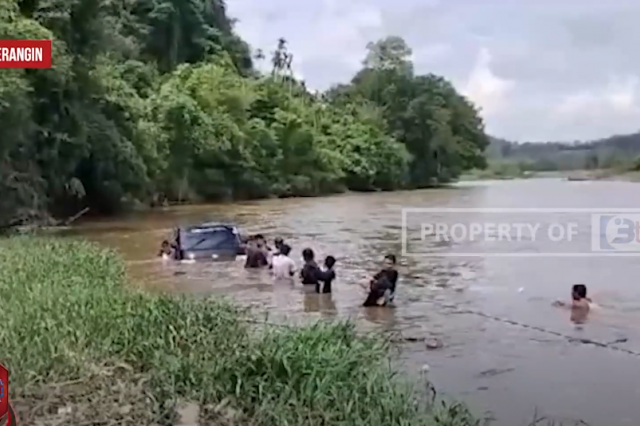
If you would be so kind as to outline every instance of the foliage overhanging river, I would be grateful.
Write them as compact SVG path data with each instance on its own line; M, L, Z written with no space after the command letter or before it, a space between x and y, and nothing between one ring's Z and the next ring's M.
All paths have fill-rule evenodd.
M640 289L637 285L640 263L637 257L445 257L407 256L400 259L401 278L395 309L362 309L363 291L357 284L377 268L384 253L401 253L402 208L623 208L640 207L639 185L620 182L569 182L553 179L523 181L466 183L450 189L368 194L352 194L322 198L271 200L223 205L184 207L83 224L71 232L119 249L128 260L132 276L152 289L201 294L227 294L242 302L267 309L272 320L298 321L329 317L354 317L361 327L399 331L406 336L422 338L436 337L444 343L443 349L428 351L423 342L406 343L401 358L407 371L416 372L427 362L435 387L470 404L478 414L490 409L501 424L519 425L533 418L534 412L561 420L583 420L595 426L640 425L640 388L634 372L640 365L640 357L626 352L584 343L584 338L603 343L627 339L615 346L640 353L640 333L634 326L640 317ZM182 265L164 263L154 258L159 242L170 235L170 229L178 223L190 223L210 219L235 221L246 231L284 237L293 246L296 262L305 246L313 247L321 256L332 254L338 258L339 278L332 296L305 293L300 287L272 286L266 274L245 272L241 262ZM569 312L551 306L551 301L568 298L571 284L586 283L600 308L591 312L589 323L578 327L570 321ZM544 213L532 216L525 213L508 220L545 223L556 220ZM479 247L465 247L429 246L427 251L479 252ZM578 238L559 249L568 252L584 251L584 241ZM539 252L550 249L537 240L525 243ZM511 242L501 248L518 253L523 243ZM520 325L480 316L469 311L513 321ZM577 216L573 218L585 226L590 216ZM435 220L423 214L419 220Z

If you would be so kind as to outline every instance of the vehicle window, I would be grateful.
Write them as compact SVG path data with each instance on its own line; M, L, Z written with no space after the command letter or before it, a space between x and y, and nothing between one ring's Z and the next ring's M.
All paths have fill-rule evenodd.
M235 235L227 230L225 228L211 232L189 232L186 236L185 240L183 244L185 250L209 250L228 247L235 243Z

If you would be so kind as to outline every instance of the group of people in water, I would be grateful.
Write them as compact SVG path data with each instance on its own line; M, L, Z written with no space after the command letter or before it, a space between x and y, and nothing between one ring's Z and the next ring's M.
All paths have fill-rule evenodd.
M246 246L246 257L245 268L269 268L275 280L290 280L294 278L297 272L295 261L290 257L291 247L281 238L276 238L274 242L275 250L271 249L263 235L259 234L249 237ZM302 251L303 265L298 273L302 286L314 286L316 292L325 294L332 293L332 284L336 278L336 259L332 256L325 256L322 268L317 264L314 251L310 248L306 248ZM368 283L362 286L367 290L368 294L363 306L388 306L393 302L398 278L395 255L390 254L385 256L382 270L375 274Z
M297 272L302 285L307 286L314 286L316 292L325 294L332 293L332 284L336 279L336 259L332 256L326 256L322 268L316 263L314 251L310 248L306 248L302 251L303 265L298 273L295 261L290 257L292 249L282 238L275 238L274 243L275 251L271 248L262 234L256 234L248 238L244 247L246 255L245 268L250 269L268 268L275 280L293 280ZM399 275L396 266L397 260L395 255L389 254L383 258L384 267L367 282L361 285L369 292L362 306L368 307L377 306L389 306L394 300ZM571 288L571 302L555 301L554 306L570 308L577 316L585 319L593 304L592 299L588 297L586 284L576 284ZM162 244L159 252L159 256L173 257L175 247L165 240Z
M332 284L336 279L336 259L332 256L326 256L322 268L316 263L314 251L310 248L305 248L302 252L303 264L298 273L295 261L290 257L291 251L291 246L285 243L282 238L275 238L274 243L275 250L269 246L264 236L260 234L256 234L247 239L244 249L246 255L245 268L250 269L268 268L275 280L292 280L298 274L301 284L305 286L314 286L317 293L327 294L332 292ZM370 279L368 283L362 285L368 293L363 306L369 307L378 306L389 306L394 300L399 275L396 266L396 255L389 254L384 257L384 267ZM162 244L158 255L162 257L175 257L174 252L178 248L165 240Z
M272 251L263 235L259 234L249 238L246 248L246 268L261 268L266 267L270 269L275 279L292 279L296 273L295 262L289 256L292 248L280 238L274 239L275 251ZM363 306L387 306L393 302L399 276L396 266L397 260L395 255L389 254L384 257L382 269L371 278L363 287L367 290L368 294ZM332 283L336 278L335 265L337 260L332 256L325 257L323 269L316 263L314 250L306 247L302 252L304 266L300 269L299 276L303 285L314 285L317 293L332 293ZM557 301L553 305L570 308L579 317L586 317L593 303L592 299L587 296L587 286L583 284L576 284L572 286L570 302Z

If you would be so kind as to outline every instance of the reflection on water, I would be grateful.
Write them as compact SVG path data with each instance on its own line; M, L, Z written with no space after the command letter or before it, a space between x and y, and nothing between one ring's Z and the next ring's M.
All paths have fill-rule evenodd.
M463 398L480 411L491 410L504 424L519 424L531 418L536 409L556 418L580 418L596 426L640 425L640 389L633 374L640 365L640 358L604 348L570 342L546 331L609 343L624 336L628 341L617 345L640 352L640 334L635 327L640 311L640 263L634 258L478 258L410 256L399 257L401 278L394 309L360 308L365 295L359 285L379 268L384 253L401 253L402 207L465 207L470 208L538 207L575 208L640 207L639 186L626 183L604 182L569 183L551 179L514 182L470 183L451 189L371 194L354 194L318 199L270 200L214 206L200 206L160 210L115 221L107 220L89 223L73 231L120 250L128 262L131 276L151 291L163 291L226 295L269 312L271 320L305 321L327 318L354 318L361 328L400 331L406 336L439 339L444 348L428 352L424 341L407 344L400 360L404 368L414 375L426 362L431 366L431 378L439 389ZM234 221L248 232L260 232L271 238L281 235L293 248L292 256L300 265L302 248L312 247L320 260L330 254L337 258L337 277L332 295L320 295L295 283L272 283L267 271L246 271L242 261L183 264L155 259L159 243L170 236L173 226L207 220ZM551 302L568 294L574 283L587 283L593 298L603 309L591 311L588 323L576 329L567 311L551 307ZM425 239L420 253L444 252L461 248ZM539 328L524 328L469 313L480 312ZM528 241L529 249L540 249L535 241ZM515 245L508 250L519 251L523 247ZM481 374L497 370L501 374Z

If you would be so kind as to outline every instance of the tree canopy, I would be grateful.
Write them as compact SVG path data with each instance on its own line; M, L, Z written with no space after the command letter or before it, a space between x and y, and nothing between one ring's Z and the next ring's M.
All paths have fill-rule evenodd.
M126 0L119 2L100 0L0 0L0 39L47 38L55 40L52 70L4 70L0 75L0 119L3 124L0 151L0 226L50 215L70 215L85 207L107 215L140 203L213 201L278 196L309 196L346 190L372 191L430 186L455 179L463 170L484 165L483 151L489 142L478 110L441 76L415 74L411 62L411 50L399 36L370 43L362 69L350 82L320 94L311 93L290 71L294 57L283 38L270 55L253 51L235 32L223 0ZM271 61L272 72L259 73L253 63L259 60Z

